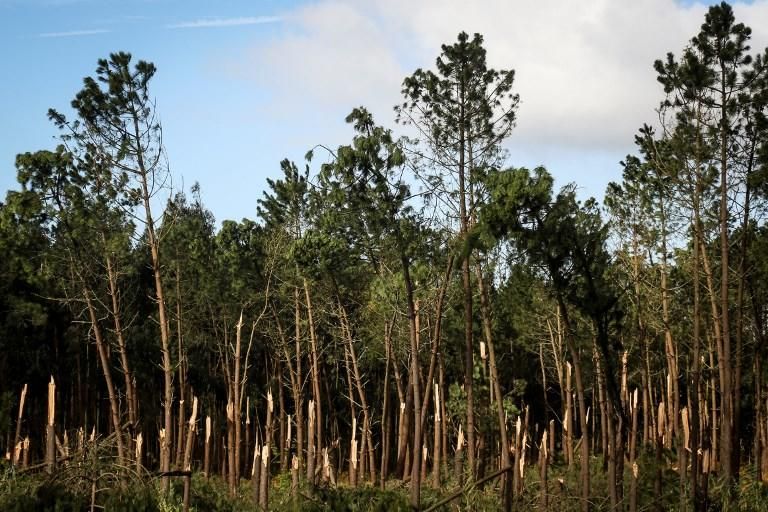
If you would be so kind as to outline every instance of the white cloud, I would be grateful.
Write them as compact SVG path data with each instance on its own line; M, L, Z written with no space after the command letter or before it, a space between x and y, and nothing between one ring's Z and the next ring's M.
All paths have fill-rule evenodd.
M101 34L109 33L111 31L104 29L92 29L90 30L78 30L58 32L51 32L37 34L39 38L51 38L74 37L85 36Z
M254 25L267 24L280 22L282 18L275 16L256 16L254 17L216 18L208 18L171 24L166 26L166 28L176 29L183 28L200 28L223 27Z
M419 67L432 68L443 44L452 44L460 31L484 35L489 66L516 71L514 90L521 96L518 123L505 147L509 150L509 166L547 166L560 184L575 181L582 195L600 197L609 181L621 180L620 159L636 151L633 138L642 124L657 121L656 109L664 96L652 64L670 52L678 55L702 25L707 6L700 3L682 5L673 0L586 0L582 2L505 0L366 0L314 0L279 13L283 21L278 30L259 34L248 47L228 54L217 53L209 59L206 71L215 79L237 77L248 92L238 110L245 126L255 126L251 144L258 149L253 158L259 168L274 169L274 163L284 157L300 159L306 150L320 143L331 147L349 142L352 132L343 119L355 106L363 105L373 113L377 122L394 129L396 136L409 133L394 124L393 106L401 102L402 80ZM735 3L736 19L753 27L753 52L768 43L768 0L755 0L752 4ZM314 163L328 156L317 150Z
M270 110L294 112L302 110L311 105L311 110L329 111L341 106L348 110L362 104L370 106L388 97L396 100L400 81L405 72L394 54L387 34L379 24L355 5L342 2L324 2L303 7L285 16L285 28L279 37L246 51L244 58L229 64L228 68L239 76L254 80L270 92L273 98Z
M515 90L521 95L519 121L513 137L517 144L557 146L614 152L630 146L637 128L655 118L654 109L664 97L651 64L669 51L678 54L702 23L707 6L700 4L682 5L670 0L564 2L560 0L532 2L501 0L470 2L463 0L372 0L364 3L351 0L324 0L297 7L284 15L286 29L273 38L250 49L245 58L233 64L240 75L254 78L267 92L274 110L297 112L316 110L318 103L352 107L363 103L374 110L391 112L391 106L398 102L401 80L417 67L431 67L440 51L440 44L454 42L459 31L484 34L490 66L516 69ZM768 0L749 4L735 3L736 18L755 28L753 47L765 46L768 26Z

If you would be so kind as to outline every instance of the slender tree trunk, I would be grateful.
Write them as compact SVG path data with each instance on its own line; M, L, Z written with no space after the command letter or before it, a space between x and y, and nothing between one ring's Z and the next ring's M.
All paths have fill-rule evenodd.
M233 449L234 453L234 466L230 469L234 474L235 484L239 483L241 472L241 452L242 430L242 375L241 361L242 355L242 337L243 313L241 309L240 316L236 325L235 350L233 366L233 379L232 383L234 403L233 401L234 443Z
M306 277L303 281L309 326L311 347L313 400L315 407L315 430L316 440L314 444L315 448L315 467L322 463L320 449L323 445L323 420L321 403L319 359L313 309L307 280Z
M579 354L576 348L566 307L562 297L558 296L558 303L566 335L565 337L573 360L574 371L579 409L579 418L582 435L581 444L580 475L582 490L582 496L581 507L583 512L588 512L590 508L590 486L589 463L589 444L588 427L586 413L586 403Z
M409 373L405 391L405 399L400 401L400 415L398 439L398 450L397 471L405 479L410 473L410 461L408 457L408 448L410 444L409 436L411 431L411 425L412 417L410 413L413 406L414 397L412 381L414 377L410 371L411 363L409 358Z
M410 275L410 262L405 254L401 252L401 260L405 284L409 323L409 335L411 347L411 376L413 395L413 419L414 423L413 444L413 461L411 469L410 498L410 507L417 511L420 507L421 457L419 452L422 445L422 433L420 417L421 411L421 392L419 362L419 355L416 306L415 304L413 286Z
M296 361L295 368L295 380L292 384L294 399L294 407L296 423L296 447L295 449L298 460L299 467L301 467L304 461L303 449L304 445L304 420L303 395L302 352L300 343L301 337L301 325L300 298L299 287L294 288L294 329L295 357Z
M194 441L196 433L196 426L198 407L198 401L197 397L193 397L192 412L188 423L187 436L185 447L184 460L182 468L185 471L191 471L192 455L194 445Z
M478 263L476 274L480 295L483 331L488 350L492 389L496 398L496 408L501 447L500 452L500 463L502 469L510 465L508 446L509 446L505 415L503 407L503 396L499 379L492 330L491 307L481 270ZM505 472L502 477L503 504L504 510L509 510L511 506L510 499L509 477Z
M678 428L679 408L678 375L677 354L672 334L670 313L668 279L667 236L667 214L664 205L664 198L662 198L660 207L661 213L661 249L662 253L661 258L662 265L660 270L661 276L662 318L664 337L665 354L670 383L667 388L667 402L668 406L667 417L667 423L671 435L666 437L667 447L671 446L674 440L672 436L677 435Z
M636 388L631 399L631 413L632 423L629 448L629 460L631 472L629 512L637 512L638 500L638 491L639 469L636 461L637 455L638 406L638 391Z
M389 350L390 342L388 341L389 333L389 324L385 323L385 355L386 353L384 384L383 391L383 404L381 420L381 433L382 445L381 456L380 479L379 485L382 490L385 489L386 481L389 472L390 444L391 432L390 405L390 384L389 380L391 359L391 355Z
M129 423L132 430L136 428L138 418L136 407L138 399L135 392L133 378L128 359L123 329L121 319L119 293L117 283L117 272L113 265L111 256L108 254L106 258L109 287L109 292L111 300L112 314L115 332L124 379L125 384Z
M721 125L720 136L720 202L719 206L721 269L720 296L720 315L722 338L722 348L718 356L718 362L721 372L721 419L720 446L720 461L723 477L727 485L731 485L737 475L733 463L733 428L734 412L732 376L732 361L729 305L729 228L728 223L729 215L728 190L728 145L730 128L728 123L730 118L728 111L728 93L726 89L728 71L722 62L720 82L722 88L720 92Z
M286 439L286 413L285 396L283 384L284 381L282 377L283 372L282 365L279 360L275 363L277 367L276 372L279 377L277 382L278 390L278 397L279 413L278 418L279 430L279 435L277 445L279 450L280 472L285 472L288 468L288 455L290 439ZM290 426L287 431L290 432Z
M701 324L700 269L701 236L700 213L701 178L698 164L695 169L695 187L693 199L693 211L694 215L693 226L693 341L691 361L691 385L693 392L688 395L693 397L689 404L693 421L691 431L691 488L693 509L698 512L703 506L700 494L699 483L701 468L700 450L701 444L700 404L701 368ZM706 402L704 408L706 412Z
M104 338L103 340L102 331L96 313L90 291L85 288L83 292L85 298L91 324L91 329L93 333L99 358L102 368L110 404L111 420L115 435L118 454L118 461L121 466L125 462L125 456L120 418L120 410L116 391L112 380L111 371L111 365Z
M46 436L46 444L45 457L46 471L49 475L53 474L56 468L56 449L55 418L56 386L52 375L48 387L48 404L47 411ZM24 451L24 462L23 466L27 467L27 462L28 444L25 439L26 448ZM122 456L119 457L122 461Z
M271 390L267 391L267 409L266 422L264 427L265 435L265 441L262 447L261 458L261 469L260 482L259 503L260 507L264 510L268 510L269 488L271 477L271 450L273 434L273 419L274 405Z
M431 339L432 345L429 368L426 382L427 384L434 380L435 369L438 357L442 330L442 314L444 306L445 295L450 281L450 277L453 270L454 256L450 255L448 259L447 267L444 276L444 278L439 288L437 298L435 310L435 324ZM421 414L421 421L422 431L425 427L427 414L430 402L430 393L425 393Z
M177 338L179 387L179 409L177 426L176 465L179 470L184 466L183 455L185 436L185 414L184 409L185 405L186 383L183 347L182 316L180 280L180 268L177 263L175 279L176 283L176 322Z
M435 399L434 400L434 417L433 440L433 462L432 485L435 489L439 489L441 485L441 425L442 421L440 413L441 398L440 395L438 383L433 383Z
M308 404L308 409L307 450L307 479L310 485L314 486L315 480L315 464L317 460L316 454L315 439L316 441L315 429L316 421L315 423L316 408L314 404L314 400L310 400Z
M448 434L448 428L449 420L446 411L446 404L445 395L446 391L444 362L442 352L440 354L438 363L439 367L439 386L442 398L440 405L441 416L443 420L441 425L442 429L441 434L442 439L441 444L443 450L442 457L443 463L445 467L445 474L448 474L449 449ZM506 447L507 451L510 447Z
M354 379L363 414L362 452L368 455L371 483L376 481L376 473L375 456L372 435L370 410L363 384L361 373L359 367L350 325L346 311L339 298L337 298L342 321L342 329L345 333L348 348L351 362ZM361 467L366 467L365 461L361 459ZM364 474L359 475L364 478Z
M357 485L358 475L357 442L355 438L356 434L357 417L352 380L352 372L349 360L349 350L345 343L344 354L344 359L346 371L347 391L352 429L351 442L354 447L354 452L350 451L349 464L349 484L353 487Z
M475 446L474 403L473 378L473 304L470 267L470 256L468 253L462 260L462 283L464 298L464 390L466 394L467 446L467 461L468 465L467 480L474 479L476 461ZM469 216L467 208L466 165L466 139L465 126L467 114L465 110L465 83L463 78L459 85L459 106L460 110L459 119L459 167L458 171L460 212L460 234L462 238L467 236L469 225Z
M566 362L565 392L566 396L564 418L563 422L564 444L563 448L565 452L565 458L569 467L573 464L573 427L574 423L573 418L574 413L573 400L573 395L571 382L572 376L572 365Z
M732 462L734 475L738 479L740 468L740 433L742 368L743 353L745 285L747 278L747 255L749 244L750 232L749 228L751 191L750 178L754 157L754 144L753 144L747 168L745 182L744 215L742 225L735 314L736 312L736 350L734 355L733 412L733 442L736 448L733 452Z
M147 237L151 255L155 292L155 299L158 309L158 321L160 325L162 365L164 378L163 405L164 416L163 423L166 434L165 442L161 447L161 472L168 472L170 468L170 442L169 437L173 429L172 407L173 403L173 370L170 353L170 340L168 319L162 281L161 266L159 252L160 242L156 235L154 222L151 209L151 194L148 181L150 177L149 172L144 163L144 151L140 144L141 138L141 132L138 121L138 112L132 111L134 136L137 143L136 152L138 168L138 176L141 188L141 195L144 208ZM163 477L162 482L163 491L167 493L170 485L168 477Z
M206 415L205 430L204 459L203 464L203 472L206 479L208 479L210 475L211 447L211 440L212 430L211 417Z
M229 492L230 496L235 496L237 487L237 480L235 466L235 442L234 411L235 407L233 402L230 397L227 403L226 409L227 425L227 448L226 452L227 468L227 480L229 488Z
M14 449L14 457L11 458L13 465L17 465L19 462L19 458L17 454L17 450L21 442L21 431L24 407L28 388L28 385L25 383L20 394L20 398L13 446L9 448Z

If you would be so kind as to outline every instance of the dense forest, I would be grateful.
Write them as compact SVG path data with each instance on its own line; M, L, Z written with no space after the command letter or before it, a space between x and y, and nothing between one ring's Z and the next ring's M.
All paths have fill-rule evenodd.
M0 371L0 503L4 510L394 510L768 510L768 264L768 54L751 51L749 30L725 3L712 6L689 44L657 59L658 118L637 121L636 152L621 161L622 180L609 185L603 202L579 199L575 183L558 189L546 168L515 168L504 148L514 131L519 101L512 69L488 68L483 36L464 33L441 49L434 66L404 77L394 127L381 127L364 107L354 108L346 119L355 134L345 146L314 146L304 162L282 161L257 201L258 218L217 222L197 184L188 191L173 190L159 113L151 88L155 65L120 52L100 61L66 110L49 110L57 149L20 153L15 161L19 185L0 204Z

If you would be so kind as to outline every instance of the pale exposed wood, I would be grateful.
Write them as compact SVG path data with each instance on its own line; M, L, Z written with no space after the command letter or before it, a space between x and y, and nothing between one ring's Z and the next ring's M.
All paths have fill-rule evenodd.
M23 419L23 414L26 397L28 389L28 385L25 383L21 391L20 396L16 427L13 445L18 446L21 440L21 431ZM18 455L14 455L13 460L14 465L18 464L19 460Z

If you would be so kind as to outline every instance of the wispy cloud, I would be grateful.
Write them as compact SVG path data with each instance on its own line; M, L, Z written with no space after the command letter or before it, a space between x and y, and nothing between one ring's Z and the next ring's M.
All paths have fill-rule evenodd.
M104 29L91 29L89 30L76 30L72 31L52 32L40 33L37 37L44 38L53 38L72 37L87 36L92 35L103 34L111 31Z
M266 24L279 22L283 18L276 16L256 16L254 17L216 18L207 18L167 25L166 28L176 29L183 28L196 28L225 27Z

